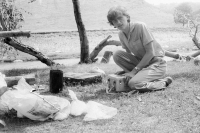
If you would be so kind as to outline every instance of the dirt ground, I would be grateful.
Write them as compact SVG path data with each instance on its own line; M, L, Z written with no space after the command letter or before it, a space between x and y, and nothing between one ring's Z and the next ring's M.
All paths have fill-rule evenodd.
M80 44L80 40L78 32L74 31L70 31L72 32L47 33L39 34L31 34L31 37L27 38L23 37L17 39L21 42L21 43L32 47L41 52L45 55L49 57L51 59L60 59L75 58L79 58L80 56L80 51L81 47ZM189 53L197 49L194 45L192 41L192 39L189 35L187 29L181 28L155 28L150 30L152 31L152 32L157 41L158 41L165 50L171 50L182 53ZM89 46L90 54L98 44L104 39L111 34L112 38L108 40L115 40L119 41L118 36L118 31L116 30L95 30L91 31L87 31L87 38L89 42ZM36 60L36 58L30 55L24 53L17 50L13 52L9 52L4 56L3 60L6 62L17 60L29 61ZM114 52L119 49L121 49L121 47L113 46L107 46L103 48L103 49L99 54L98 56L103 56L103 55L105 51L110 51Z

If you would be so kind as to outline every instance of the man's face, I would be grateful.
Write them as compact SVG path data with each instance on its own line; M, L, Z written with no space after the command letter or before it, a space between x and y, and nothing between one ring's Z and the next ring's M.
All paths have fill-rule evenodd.
M119 29L120 30L124 30L126 27L128 23L128 19L127 16L120 15L116 17L115 20L112 21L112 22L114 26L115 27Z

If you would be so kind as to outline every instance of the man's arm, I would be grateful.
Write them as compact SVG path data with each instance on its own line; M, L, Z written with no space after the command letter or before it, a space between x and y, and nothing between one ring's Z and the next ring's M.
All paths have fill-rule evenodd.
M132 68L134 69L130 72L124 74L127 76L127 80L131 79L129 78L135 76L140 70L148 65L150 61L154 56L153 49L153 44L151 41L150 43L144 46L146 51L146 52L143 58L142 59L135 68Z
M153 44L151 41L150 43L144 46L146 51L145 55L144 56L137 66L136 67L140 69L141 69L147 66L152 58L154 57L153 48Z
M165 56L171 57L172 58L179 59L180 55L177 53L166 51L165 52Z

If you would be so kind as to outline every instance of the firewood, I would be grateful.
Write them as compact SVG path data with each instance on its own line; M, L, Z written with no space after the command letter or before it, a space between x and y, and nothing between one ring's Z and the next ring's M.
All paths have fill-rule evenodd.
M23 36L30 37L30 31L1 31L0 33L0 37L16 37Z

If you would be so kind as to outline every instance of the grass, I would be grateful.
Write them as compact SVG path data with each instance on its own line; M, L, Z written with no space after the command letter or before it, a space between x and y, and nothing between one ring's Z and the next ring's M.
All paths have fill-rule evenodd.
M86 102L90 100L98 102L108 106L114 107L118 109L118 114L110 120L100 120L89 122L83 122L83 116L76 117L70 116L65 121L53 121L49 120L45 122L39 122L26 119L15 118L12 114L11 116L3 117L8 126L8 132L43 132L41 133L50 132L75 132L73 133L82 132L89 132L93 133L106 132L146 132L151 133L160 132L164 133L173 132L199 132L200 128L199 117L199 109L200 101L195 97L200 95L199 85L200 81L200 68L193 65L193 62L168 62L168 71L167 75L173 77L174 81L166 90L144 93L137 93L129 97L123 96L122 94L108 95L104 92L107 86L105 77L102 83L85 86L67 87L76 92L78 98ZM108 74L121 69L114 64L94 64L86 65L82 65L76 65L72 67L60 68L65 72L71 71L78 72L82 72L89 71L91 67L97 66ZM42 82L48 84L49 74L49 70L39 70L41 76ZM63 92L55 95L66 98L66 90L63 90ZM26 73L30 73L31 70L22 70ZM11 70L15 72L20 70ZM31 71L35 72L35 69Z

